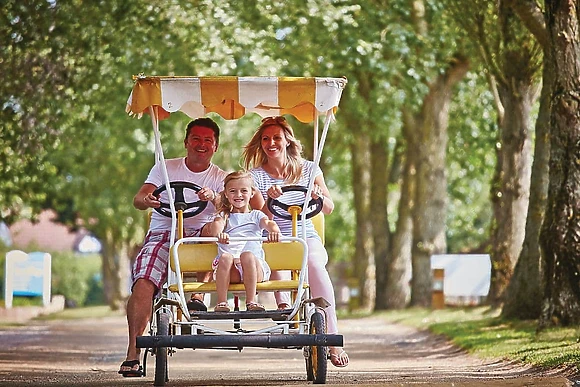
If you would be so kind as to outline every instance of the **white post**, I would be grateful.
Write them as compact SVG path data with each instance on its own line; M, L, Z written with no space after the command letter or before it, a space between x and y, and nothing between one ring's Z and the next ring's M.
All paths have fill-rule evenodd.
M48 307L51 302L51 256L49 253L45 253L43 259L43 267L44 271L43 280L43 306Z
M15 275L14 270L14 265L16 261L23 261L27 259L27 254L20 250L13 250L6 253L5 272L5 309L11 309L13 305L14 278Z

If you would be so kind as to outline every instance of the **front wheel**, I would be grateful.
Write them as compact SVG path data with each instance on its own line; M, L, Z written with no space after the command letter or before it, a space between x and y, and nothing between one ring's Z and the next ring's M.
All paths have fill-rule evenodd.
M157 347L155 350L155 375L154 386L164 386L168 379L168 347ZM158 311L157 331L157 335L169 335L169 328L170 320L169 313L165 311Z
M312 381L316 384L326 384L328 349L326 346L310 346L308 352L306 359L307 380ZM322 313L317 311L312 314L310 322L310 334L325 334L326 332L325 322Z

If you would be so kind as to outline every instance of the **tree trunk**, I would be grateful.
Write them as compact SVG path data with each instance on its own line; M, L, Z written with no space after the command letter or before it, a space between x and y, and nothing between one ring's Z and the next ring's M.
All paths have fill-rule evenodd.
M112 231L109 231L104 238L101 238L102 244L102 268L103 284L105 299L112 310L117 310L124 307L128 291L129 258L127 254L127 245L121 242L114 236Z
M410 282L412 275L411 252L413 237L413 220L412 216L413 206L414 188L416 177L415 163L416 147L414 136L415 125L410 120L412 115L404 110L402 133L405 145L405 155L402 175L401 192L399 202L396 230L392 237L388 270L386 307L392 309L400 309L405 307L409 304L411 296Z
M388 265L388 258L390 230L387 213L388 185L388 154L385 141L381 137L374 140L371 145L371 178L372 186L370 202L372 209L372 215L373 239L376 274L376 289L386 289L388 285L387 276L389 272ZM386 309L388 293L379 291L376 292L374 309Z
M411 304L418 306L429 306L431 302L431 291L432 283L430 263L430 255L446 253L446 240L445 231L447 200L446 158L448 115L452 87L463 78L469 66L466 58L456 57L452 61L445 73L439 76L431 86L428 94L425 98L416 130L418 131L416 196L415 205L413 213L412 280L412 289Z
M531 168L531 137L529 128L530 112L536 94L535 89L526 78L522 80L511 78L507 85L503 84L499 85L499 92L505 111L504 119L500 127L500 141L497 149L499 172L493 185L493 197L494 223L492 235L492 275L491 286L488 299L492 305L499 306L503 301L504 293L511 277L514 266L521 251L525 230L525 219L522 215L527 213Z
M551 66L551 62L548 58L550 52L546 51L544 55L543 83L541 95L539 112L535 128L535 146L530 189L530 198L525 229L525 237L521 252L516 265L511 279L505 293L505 300L501 315L506 318L529 319L536 319L540 317L541 304L536 301L542 298L542 287L537 285L541 283L540 252L539 237L544 215L547 198L549 180L550 128L550 106L551 90L554 72Z
M367 135L361 131L354 136L351 143L351 148L352 176L354 200L356 225L355 234L354 270L358 283L359 305L365 309L372 310L372 305L374 302L375 291L374 270L374 260L372 242L372 228L370 212L370 175L369 166L371 162L369 154L369 139ZM346 121L350 121L347 116Z
M551 104L551 121L550 181L545 219L540 238L543 255L543 271L545 284L540 327L551 325L577 325L580 321L580 199L577 195L580 191L580 106L579 98L580 92L580 47L578 15L580 7L579 1L562 0L546 2L546 21L549 39L550 58L553 62L555 76Z

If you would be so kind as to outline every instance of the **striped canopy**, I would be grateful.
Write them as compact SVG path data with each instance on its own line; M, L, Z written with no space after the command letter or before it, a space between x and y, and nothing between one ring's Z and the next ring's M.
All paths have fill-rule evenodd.
M149 113L149 107L158 107L158 119L166 119L172 112L180 111L195 119L213 111L226 119L237 119L253 111L263 117L289 114L306 123L315 120L318 115L330 111L335 112L339 103L342 92L347 82L346 78L292 77L236 77L232 76L216 77L184 77L162 76L154 77L138 76L127 103L127 113L140 116L144 113Z

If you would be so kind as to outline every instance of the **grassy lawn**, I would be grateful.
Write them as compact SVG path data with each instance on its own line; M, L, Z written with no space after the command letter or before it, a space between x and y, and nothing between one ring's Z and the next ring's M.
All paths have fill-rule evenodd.
M399 311L390 311L377 314L387 321L429 330L437 334L443 335L450 339L453 343L475 355L485 358L500 358L508 360L515 360L541 367L580 367L580 327L554 328L537 331L537 321L507 321L499 317L499 311L493 311L486 307L454 308L449 307L444 309L438 310L411 308Z

